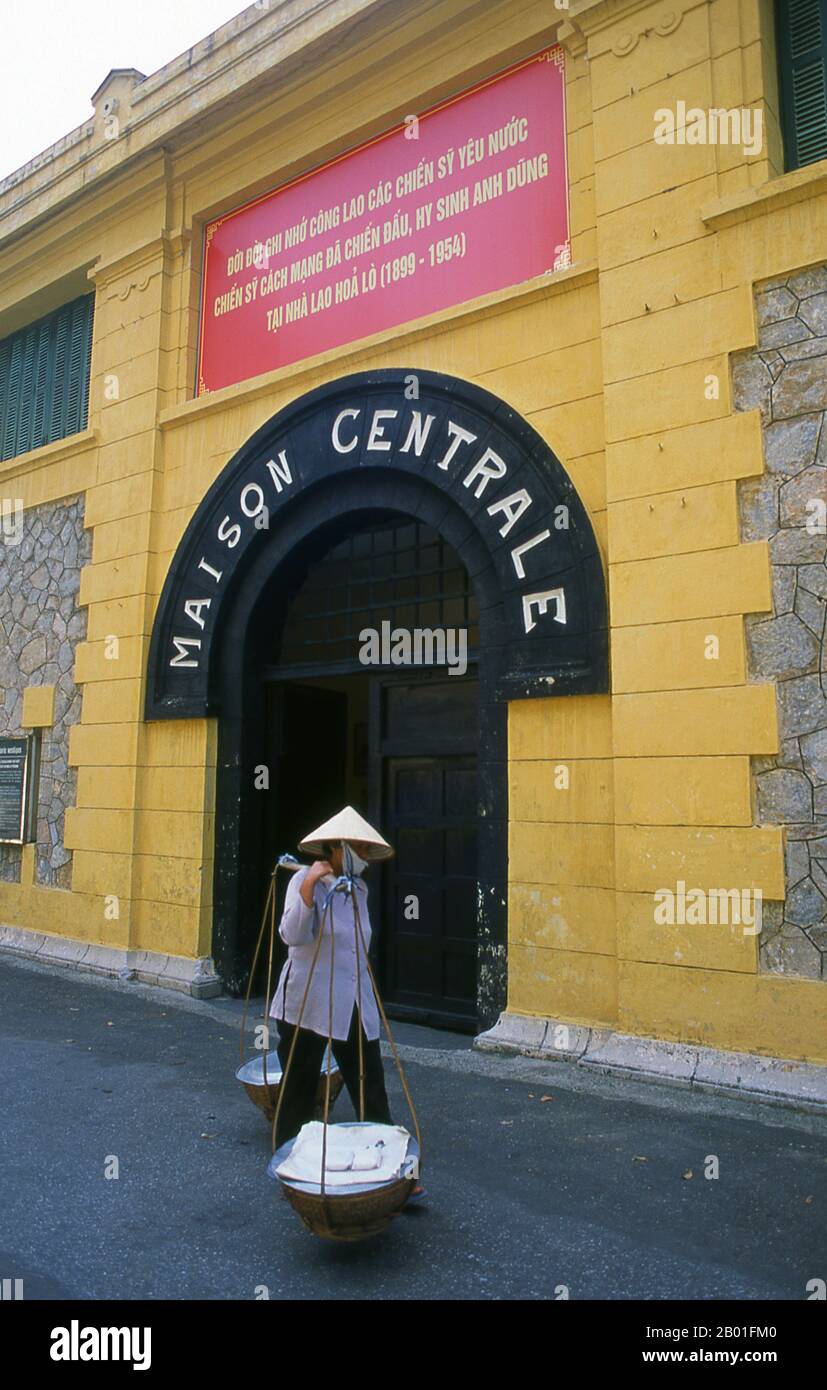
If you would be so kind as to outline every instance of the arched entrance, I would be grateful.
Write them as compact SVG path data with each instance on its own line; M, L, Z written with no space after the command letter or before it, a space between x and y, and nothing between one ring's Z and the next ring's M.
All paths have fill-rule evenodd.
M355 563L355 553L331 557L331 552L376 527L419 525L438 538L467 576L477 624L476 766L473 773L476 821L476 1024L490 1026L506 1001L507 797L506 701L518 698L605 691L608 685L605 587L598 550L589 520L561 464L540 436L505 403L466 382L411 369L345 377L301 398L269 421L231 460L198 508L173 560L156 616L150 652L146 718L219 716L213 954L227 987L242 987L261 904L261 878L275 831L263 809L254 769L266 764L262 731L272 727L269 686L289 684L273 641L290 635L290 602L299 599L316 563ZM399 731L429 724L425 683L418 672L374 719L374 739L387 739L379 798L390 815L403 816L412 796L434 807L438 781L445 806L444 773L427 774L424 759L443 756L393 741ZM291 794L288 777L275 787L270 777L272 804L285 805ZM457 704L461 679L443 675L444 697ZM449 856L447 880L461 855ZM445 744L455 739L445 722Z

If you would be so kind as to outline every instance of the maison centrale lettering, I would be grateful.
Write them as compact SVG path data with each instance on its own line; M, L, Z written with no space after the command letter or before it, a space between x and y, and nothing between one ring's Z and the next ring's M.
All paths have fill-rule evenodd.
M510 466L503 453L481 442L478 434L453 420L449 412L438 426L438 416L423 408L367 408L354 404L339 408L332 418L327 442L334 458L341 463L373 456L370 461L388 463L422 460L422 475L455 479L479 507L480 529L490 528L505 539L536 504L529 487L509 482ZM189 569L190 595L183 598L179 627L171 634L168 666L175 669L199 668L213 606L234 568L234 552L254 531L270 530L272 512L302 487L290 445L270 451L262 471L260 459L249 467L262 480L238 480L234 499L204 538L204 551ZM521 531L508 553L519 586L514 599L520 603L523 632L528 635L541 623L567 624L565 587L536 587L536 575L546 575L553 567L546 549L554 546L554 535L569 528L569 507L561 504L536 517L536 527Z

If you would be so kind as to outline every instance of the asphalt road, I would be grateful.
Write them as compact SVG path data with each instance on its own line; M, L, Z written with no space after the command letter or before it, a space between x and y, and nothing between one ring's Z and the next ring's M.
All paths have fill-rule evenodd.
M0 1131L0 1277L23 1279L24 1299L254 1299L266 1288L271 1298L511 1300L580 1299L807 1299L807 1281L827 1278L827 1120L766 1105L698 1095L681 1088L588 1076L567 1064L476 1054L467 1038L401 1025L396 1029L424 1135L426 1204L399 1216L384 1235L358 1245L332 1245L309 1235L266 1173L270 1129L237 1083L239 1002L203 1001L6 960L0 961L0 1080L3 1101ZM390 1058L385 1067L394 1119L407 1123L401 1086ZM719 1177L703 1176L708 1155L718 1157ZM118 1159L118 1179L105 1176L112 1155ZM343 1093L335 1117L353 1114Z

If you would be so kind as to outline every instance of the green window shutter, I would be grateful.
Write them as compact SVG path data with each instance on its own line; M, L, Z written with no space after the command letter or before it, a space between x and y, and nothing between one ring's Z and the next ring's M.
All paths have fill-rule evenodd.
M67 404L68 400L66 376L71 326L71 306L67 306L57 312L55 330L55 350L51 394L49 406L49 437L54 440L65 436L71 432L67 427Z
M83 430L87 423L93 323L94 295L90 294L64 306L56 312L0 342L0 458L7 459Z
M36 362L39 343L39 332L35 326L24 331L23 348L20 405L18 421L18 452L25 452L33 448L32 439L32 422L34 402Z
M46 413L47 398L51 374L50 370L53 351L49 324L43 323L40 328L37 337L36 357L34 371L31 438L30 448L37 448L48 441L48 427Z
M85 428L87 421L89 376L91 352L93 296L88 296L74 303L72 310L68 356L68 382L67 386L69 419L67 433L75 433Z
M9 402L11 345L9 339L0 341L0 457L2 457L2 446L5 433L5 425Z
M778 0L777 11L779 70L783 128L787 169L793 169L827 157L827 0Z
M18 420L22 383L23 337L18 333L13 339L8 340L8 378L4 393L7 400L7 407L4 428L2 458L6 459L14 456L17 451Z

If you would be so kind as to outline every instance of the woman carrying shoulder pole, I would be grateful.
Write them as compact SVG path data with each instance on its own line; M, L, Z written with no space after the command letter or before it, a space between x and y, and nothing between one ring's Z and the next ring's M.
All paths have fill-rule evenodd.
M301 840L299 849L319 856L317 862L294 872L289 882L278 933L289 949L270 1008L270 1016L278 1020L278 1054L284 1079L276 1141L277 1150L314 1117L316 1092L329 1031L333 1056L340 1070L357 1117L361 1108L359 1037L362 1033L364 1120L392 1125L386 1092L379 1039L379 1015L365 957L371 938L367 887L361 876L370 862L391 857L393 848L350 806ZM335 892L325 912L325 903L337 877L352 871L355 908L349 893ZM310 970L324 919L325 928L314 970ZM333 972L332 1023L330 1004L331 967ZM300 1026L298 1020L306 988L307 992ZM289 1070L286 1064L298 1030ZM357 940L356 919L357 912L362 931ZM422 1196L424 1190L417 1185L412 1197Z

